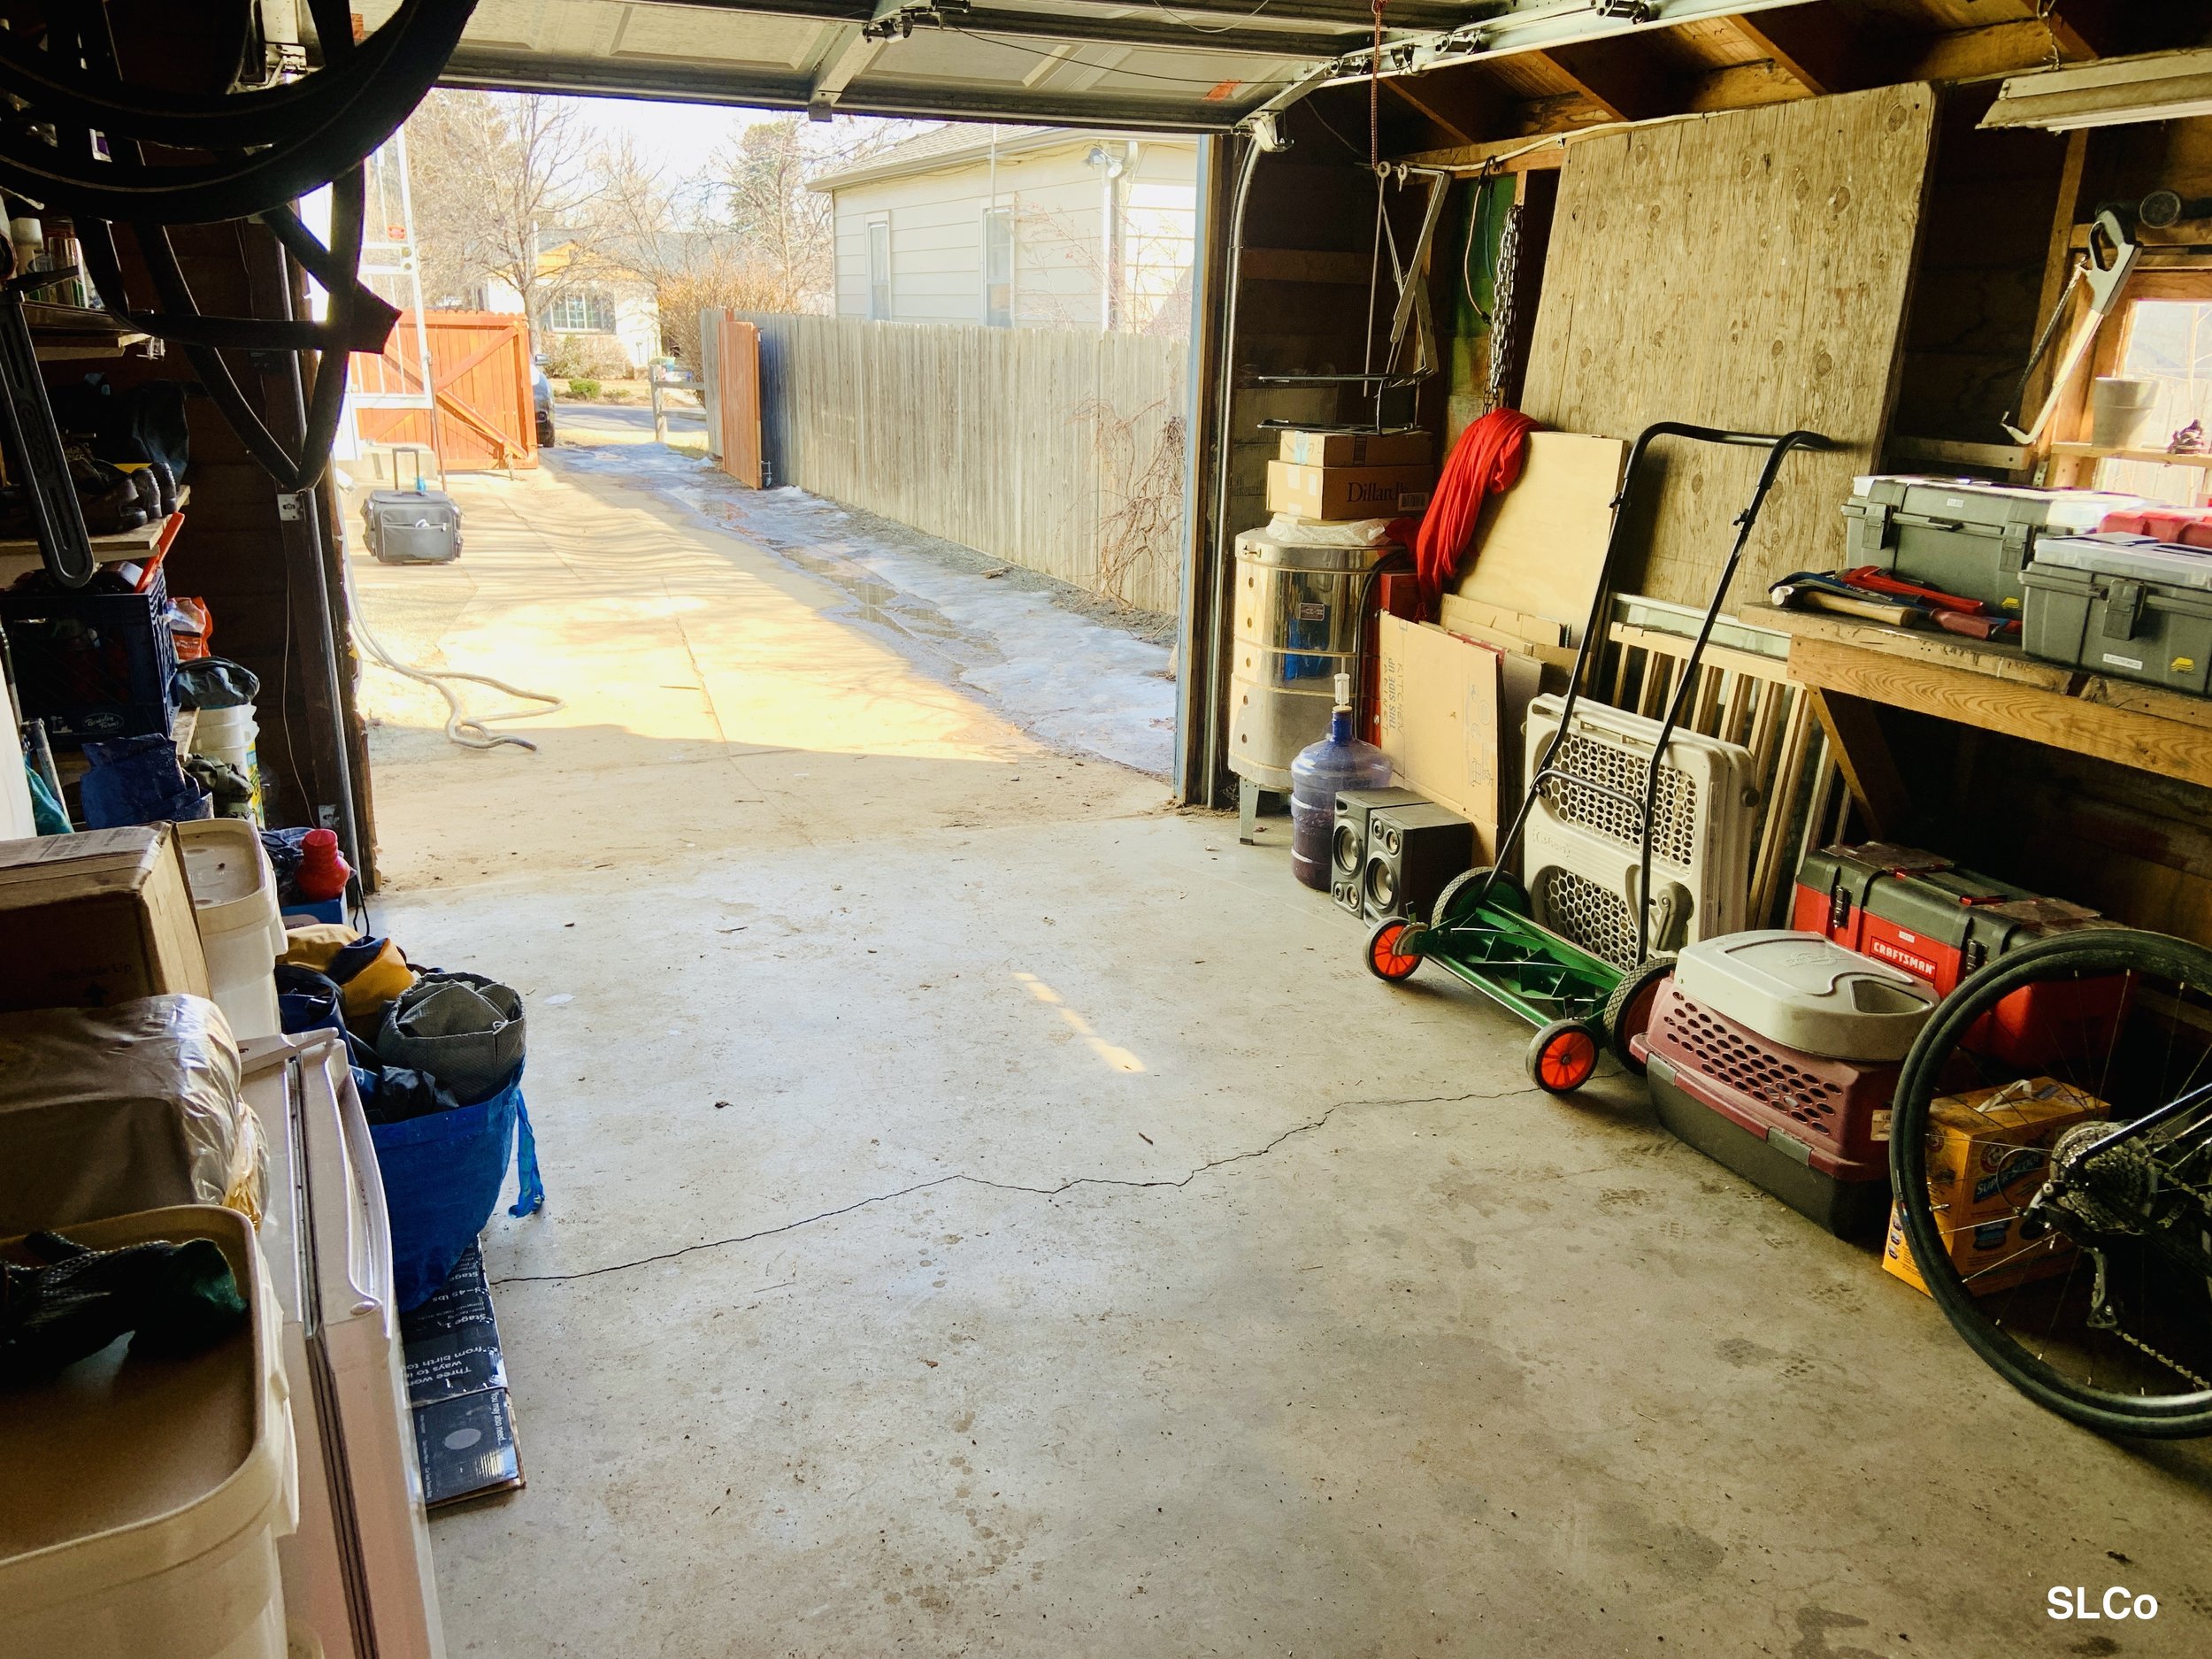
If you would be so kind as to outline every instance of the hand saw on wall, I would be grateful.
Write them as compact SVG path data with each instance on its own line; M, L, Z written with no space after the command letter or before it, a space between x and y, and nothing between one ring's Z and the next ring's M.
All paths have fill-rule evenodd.
M2113 210L2100 211L2090 227L2085 258L2074 269L2033 349L2013 401L2012 411L2001 423L2016 442L2032 445L2039 440L2108 316L2116 310L2142 250ZM2030 384L2070 304L2077 285L2085 285L2089 299L2088 310L2075 324L2034 419L2024 430L2012 422L2021 411Z

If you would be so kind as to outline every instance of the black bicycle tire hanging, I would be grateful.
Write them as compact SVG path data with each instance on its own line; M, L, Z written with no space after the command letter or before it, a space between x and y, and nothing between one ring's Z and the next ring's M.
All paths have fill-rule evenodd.
M19 104L0 118L0 188L75 220L87 272L109 310L136 330L176 345L250 455L285 491L306 490L321 480L340 420L348 354L381 350L399 312L359 280L367 155L393 134L436 80L474 9L474 0L406 0L385 24L357 43L346 0L308 0L325 63L286 84L216 94L174 93L127 81L104 6L96 0L58 0L43 38L0 34L0 89ZM323 321L202 313L168 234L172 226L250 219L262 221L330 296ZM270 428L223 351L314 352L319 364L297 448L288 447ZM64 586L81 586L93 572L63 534L41 537L49 572ZM301 224L293 203L326 184L333 185L331 232L326 247ZM115 230L127 227L154 292L151 306L132 304Z

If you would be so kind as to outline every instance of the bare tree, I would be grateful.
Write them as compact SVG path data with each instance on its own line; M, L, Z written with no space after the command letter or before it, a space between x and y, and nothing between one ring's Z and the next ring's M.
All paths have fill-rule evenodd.
M426 303L438 306L476 293L488 279L501 280L520 294L534 332L541 327L546 303L557 292L590 275L591 260L575 258L549 265L541 257L573 235L598 199L601 185L590 165L581 122L573 102L548 96L435 91L411 116L407 129L414 205Z
M808 123L795 116L748 126L717 157L716 173L730 228L754 273L748 285L770 302L760 309L792 312L818 309L833 288L833 219L829 197L807 188L812 173L843 158L841 151L811 136Z

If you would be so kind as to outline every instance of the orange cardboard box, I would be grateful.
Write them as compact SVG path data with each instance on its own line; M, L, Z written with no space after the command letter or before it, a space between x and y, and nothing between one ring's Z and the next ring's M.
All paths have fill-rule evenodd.
M2019 1215L2047 1179L2049 1149L2066 1128L2108 1114L2108 1104L2085 1092L2047 1077L1939 1098L1930 1104L1929 1187L1939 1217L1949 1233L1949 1256L1974 1294L1985 1294L2062 1270L2073 1253L2071 1245L2057 1233L2027 1242L2019 1237ZM1899 1210L1893 1207L1883 1258L1886 1270L1924 1292L1927 1287L1911 1258Z

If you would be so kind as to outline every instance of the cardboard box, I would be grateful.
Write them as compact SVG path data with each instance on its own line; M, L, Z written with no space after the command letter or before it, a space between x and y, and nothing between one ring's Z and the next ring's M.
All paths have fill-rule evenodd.
M209 995L209 979L179 840L168 825L157 825L0 842L0 1012L55 1007L97 1007L155 994Z
M1433 459L1431 434L1425 430L1400 433L1377 434L1286 430L1282 433L1278 456L1286 463L1320 467L1428 465Z
M1268 462L1267 506L1271 512L1288 512L1308 519L1337 522L1394 517L1426 505L1434 474L1427 465L1328 467L1294 464L1277 459Z
M1502 810L1518 803L1520 736L1529 701L1541 690L1542 667L1535 659L1468 641L1439 627L1386 615L1378 618L1379 669L1378 695L1379 745L1390 758L1398 781L1474 824L1477 863L1494 859Z
M1930 1189L1947 1228L1956 1227L1949 1240L1951 1259L1962 1277L1982 1274L1970 1280L1973 1294L1985 1294L2063 1270L2074 1251L2070 1243L2056 1232L2035 1241L2020 1239L2018 1216L2047 1178L2048 1150L2066 1128L2108 1114L2107 1103L2066 1084L2043 1077L1940 1098L1931 1102ZM1893 1206L1883 1257L1886 1270L1924 1292L1926 1286L1912 1260L1899 1210Z
M1493 609L1449 593L1440 596L1440 624L1449 632L1479 643L1494 646L1509 655L1532 658L1552 672L1547 678L1547 689L1563 690L1578 653L1574 649L1530 637L1530 632L1518 623L1501 623L1488 620L1485 614ZM1528 618L1530 624L1540 624L1541 619Z

